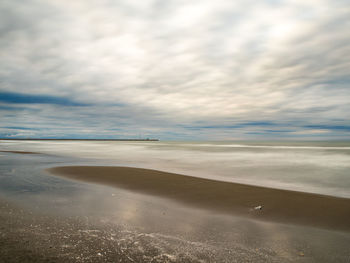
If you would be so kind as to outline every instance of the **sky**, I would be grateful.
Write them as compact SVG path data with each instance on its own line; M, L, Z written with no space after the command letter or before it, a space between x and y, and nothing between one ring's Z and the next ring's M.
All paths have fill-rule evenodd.
M238 0L191 0L74 0L1 0L0 5L0 138L157 138L163 140L329 140L350 140L350 0L264 0L260 1Z

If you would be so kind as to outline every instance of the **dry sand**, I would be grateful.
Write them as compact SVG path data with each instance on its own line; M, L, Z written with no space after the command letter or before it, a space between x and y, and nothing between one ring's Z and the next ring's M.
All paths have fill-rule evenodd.
M211 210L218 213L235 214L265 220L286 223L299 224L338 230L350 231L350 199L300 192L276 189L218 181L146 169L123 167L91 166L66 166L47 169L50 173L76 180L82 180L87 182L103 184L170 199L188 205ZM253 209L261 205L263 209Z

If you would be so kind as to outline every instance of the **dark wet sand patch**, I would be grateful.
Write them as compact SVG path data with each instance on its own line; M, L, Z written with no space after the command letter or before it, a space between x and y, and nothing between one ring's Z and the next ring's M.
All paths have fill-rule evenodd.
M40 154L36 152L24 151L14 151L4 150L0 150L0 152L10 153L21 154Z
M208 209L217 212L240 215L265 220L286 223L298 224L340 230L350 230L350 199L293 191L284 190L211 180L147 169L124 167L86 166L67 166L47 169L51 173L72 179L122 188L134 191L166 198L200 208ZM263 206L259 211L253 208L258 206Z

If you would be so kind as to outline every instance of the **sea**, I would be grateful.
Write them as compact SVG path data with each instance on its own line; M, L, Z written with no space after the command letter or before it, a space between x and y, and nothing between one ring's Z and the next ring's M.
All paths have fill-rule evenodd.
M65 166L70 163L74 164L122 166L152 169L217 180L307 192L343 197L350 197L350 142L332 141L315 142L275 141L144 141L32 141L2 140L0 144L0 150L17 151L28 151L66 158Z

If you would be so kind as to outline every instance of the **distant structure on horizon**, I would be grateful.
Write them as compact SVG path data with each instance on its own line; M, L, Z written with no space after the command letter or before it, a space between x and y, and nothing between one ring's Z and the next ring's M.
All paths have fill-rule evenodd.
M30 141L37 140L44 140L49 141L47 140L72 141L159 141L159 139L152 139L148 138L142 139L104 139L87 139L81 138L77 139L71 138L72 139L66 138L0 138L0 140L32 140Z

